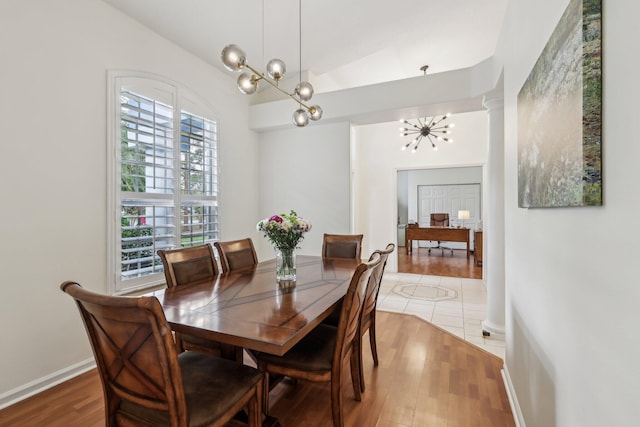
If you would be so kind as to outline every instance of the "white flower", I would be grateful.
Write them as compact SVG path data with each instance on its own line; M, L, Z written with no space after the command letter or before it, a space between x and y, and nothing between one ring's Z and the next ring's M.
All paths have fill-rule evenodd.
M308 232L311 228L311 223L303 218L298 217L296 212L292 210L289 214L274 215L268 218L261 220L256 226L257 230L264 233L264 236L268 238L275 247L279 249L294 249L303 238L304 233Z

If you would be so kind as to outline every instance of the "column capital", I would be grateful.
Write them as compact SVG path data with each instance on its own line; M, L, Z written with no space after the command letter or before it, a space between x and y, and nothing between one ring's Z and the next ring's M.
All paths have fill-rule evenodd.
M491 111L504 108L504 98L502 94L492 93L488 93L483 96L482 104L484 108L491 112Z

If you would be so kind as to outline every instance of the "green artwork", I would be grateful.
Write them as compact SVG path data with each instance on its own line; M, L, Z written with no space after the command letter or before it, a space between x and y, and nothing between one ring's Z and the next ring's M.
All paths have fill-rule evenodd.
M601 114L602 99L601 34L601 0L571 0L554 31L518 95L518 207L530 208L545 207L592 206L602 205L601 144L602 125Z

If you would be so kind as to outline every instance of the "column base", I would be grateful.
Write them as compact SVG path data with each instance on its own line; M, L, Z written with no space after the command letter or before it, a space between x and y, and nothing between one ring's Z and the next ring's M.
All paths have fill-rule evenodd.
M492 323L488 320L485 320L481 322L483 336L487 337L491 336L504 339L505 333L504 325L500 326Z

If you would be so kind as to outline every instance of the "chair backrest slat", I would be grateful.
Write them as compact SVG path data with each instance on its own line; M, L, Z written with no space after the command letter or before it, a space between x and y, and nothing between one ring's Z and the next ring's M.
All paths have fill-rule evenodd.
M362 311L362 319L361 323L364 324L370 319L371 314L376 308L378 295L388 257L393 251L395 247L395 244L389 243L384 250L376 250L373 254L380 253L381 261L374 269L369 280L365 293L365 299Z
M381 258L380 254L374 253L367 262L361 263L356 269L352 277L348 290L343 299L339 322L337 331L336 346L334 350L333 363L334 369L341 364L353 348L355 340L359 338L359 327L361 310L364 302L364 295L367 284L375 267L380 264Z
M218 251L220 259L222 271L223 273L253 266L258 264L258 258L251 238L247 238L238 240L219 242L215 242L215 246Z
M323 237L322 256L326 258L344 258L361 259L361 252L363 236L362 234L351 235L341 234L329 234L325 233Z

